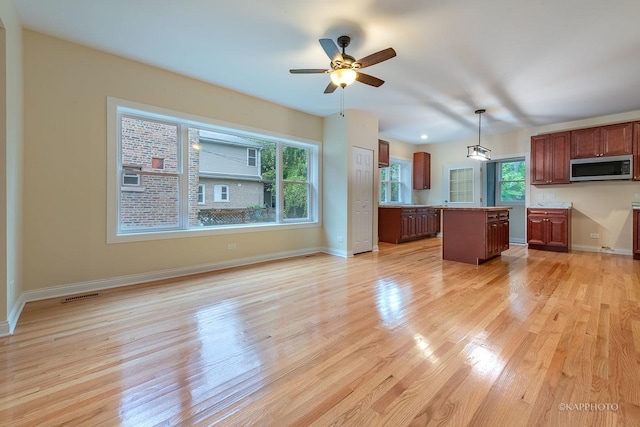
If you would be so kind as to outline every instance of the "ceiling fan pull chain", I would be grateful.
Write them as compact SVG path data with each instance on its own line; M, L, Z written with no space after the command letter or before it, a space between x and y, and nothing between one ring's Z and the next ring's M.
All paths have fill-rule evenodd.
M340 114L343 118L344 116L344 87L342 87L340 93Z

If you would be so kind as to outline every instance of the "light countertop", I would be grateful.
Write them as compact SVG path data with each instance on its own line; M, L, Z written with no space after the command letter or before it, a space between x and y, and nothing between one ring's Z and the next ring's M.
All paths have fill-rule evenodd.
M540 208L555 209L572 209L572 202L538 202L530 205L529 208Z

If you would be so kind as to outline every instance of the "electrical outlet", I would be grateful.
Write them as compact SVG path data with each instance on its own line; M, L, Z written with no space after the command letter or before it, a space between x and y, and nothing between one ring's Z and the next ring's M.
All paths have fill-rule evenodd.
M636 199L640 199L640 193L635 193L634 196Z
M343 237L341 236L337 236L337 241L339 242L343 242Z
M234 243L229 243L227 246L228 250L231 250L236 249L236 244Z
M599 234L600 233L590 233L589 237L591 238L595 238L596 239L600 237Z
M538 194L537 193L535 197L536 199L537 200L543 200L544 196L543 194L539 193Z

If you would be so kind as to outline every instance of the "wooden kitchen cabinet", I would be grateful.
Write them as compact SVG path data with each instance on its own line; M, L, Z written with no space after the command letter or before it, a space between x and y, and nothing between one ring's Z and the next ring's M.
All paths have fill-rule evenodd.
M480 264L494 257L498 256L504 251L509 249L509 212L507 208L491 207L487 208L443 208L442 219L443 259L474 264Z
M640 122L634 122L633 125L633 167L634 169L633 180L637 181L640 180Z
M541 208L527 208L527 241L529 248L534 249L546 250L560 252L568 252L570 248L570 243L571 217L569 209Z
M634 259L640 259L640 209L633 209L633 256Z
M582 129L571 131L571 158L573 159L609 156L628 155L632 154L633 150L633 123L622 123L611 125Z
M415 207L411 206L404 207L398 206L380 206L378 209L378 237L380 242L397 243L420 239L437 235L440 231L440 212L438 209L420 206Z
M419 190L426 189L430 189L430 154L425 152L417 152L413 154L413 189L417 189Z
M566 184L570 184L570 132L567 131L550 134L531 136L531 184L535 185Z
M378 167L388 167L390 164L390 155L389 142L378 139Z

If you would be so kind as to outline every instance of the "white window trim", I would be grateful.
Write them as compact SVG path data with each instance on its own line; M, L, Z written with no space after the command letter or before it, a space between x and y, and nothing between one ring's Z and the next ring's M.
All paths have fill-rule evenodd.
M319 178L319 172L322 168L321 141L297 137L281 133L223 121L144 104L113 97L107 97L107 240L107 244L220 235L251 233L274 230L306 228L320 228L322 223L322 201L319 196L322 192L322 184ZM117 188L120 184L120 175L118 171L118 126L117 113L119 108L125 111L142 112L148 117L164 120L180 120L187 125L240 135L274 140L294 146L304 146L309 148L310 162L308 173L311 187L309 198L310 219L302 221L289 220L278 223L261 223L237 225L232 227L225 227L155 231L147 231L139 233L118 234L118 209ZM183 144L183 149L188 150L188 144ZM187 186L187 180L183 180ZM317 169L312 166L317 165Z
M258 150L255 148L248 147L247 150L247 166L252 167L258 167ZM253 166L249 163L252 158L255 164ZM253 155L252 157L250 153L253 151Z
M380 190L378 193L378 203L381 205L408 204L412 204L412 166L411 161L397 158L390 158L389 165L386 169L389 169L393 163L400 164L401 168L401 172L400 181L401 185L400 190L400 201L386 201L384 202L380 200ZM387 194L391 193L390 183L393 181L383 181L379 179L379 186L386 185L387 187Z
M204 184L198 184L198 204L201 205L205 205L206 203L206 185ZM202 200L200 200L200 196L202 196Z
M229 192L231 187L227 184L215 184L214 187L214 196L213 201L217 203L219 202L222 203L229 202L230 200L230 196ZM223 195L227 195L224 198ZM225 191L222 190L227 190Z

